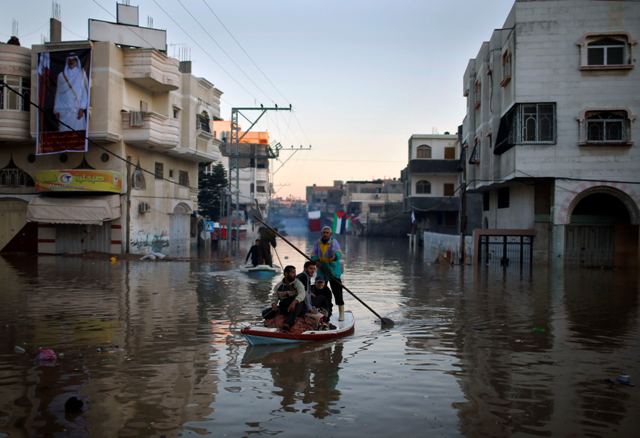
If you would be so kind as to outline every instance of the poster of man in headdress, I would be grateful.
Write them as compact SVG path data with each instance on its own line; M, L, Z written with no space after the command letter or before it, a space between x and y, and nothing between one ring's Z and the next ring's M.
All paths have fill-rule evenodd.
M38 53L37 81L38 103L40 107L37 119L37 130L36 155L67 152L87 152L88 121L89 117L91 65L91 48L83 49L44 52Z

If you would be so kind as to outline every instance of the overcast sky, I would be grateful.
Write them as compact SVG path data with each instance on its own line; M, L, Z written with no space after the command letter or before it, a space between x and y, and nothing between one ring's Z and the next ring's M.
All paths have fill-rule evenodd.
M514 0L246 0L218 1L206 0L130 0L130 4L140 6L140 24L147 26L147 17L152 16L154 27L168 30L169 55L177 55L177 47L190 47L194 74L205 77L223 91L222 118L229 119L231 106L293 104L294 114L285 112L269 113L257 129L270 131L272 139L286 146L312 145L311 151L299 151L275 174L274 183L278 195L304 197L304 187L311 184L328 185L335 179L348 180L398 177L407 160L407 140L413 133L454 132L464 117L465 100L462 96L462 76L469 58L475 57L483 40L488 40L493 29L501 27ZM51 0L0 0L4 10L0 17L0 36L5 42L11 34L13 20L17 20L22 45L41 43L42 35L48 35L48 21L51 15ZM87 18L115 21L115 0L60 0L64 41L87 38ZM271 162L276 170L292 153L282 150L279 162ZM251 57L247 56L216 18L212 10Z

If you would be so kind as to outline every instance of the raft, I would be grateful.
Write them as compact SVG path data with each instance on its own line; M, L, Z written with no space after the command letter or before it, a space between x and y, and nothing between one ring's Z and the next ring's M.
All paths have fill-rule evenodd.
M331 340L343 337L354 333L355 319L351 311L346 311L344 315L344 321L338 321L338 315L332 315L330 322L337 328L326 330L310 330L299 333L292 333L283 331L277 328L264 327L263 325L253 325L247 326L241 329L241 333L247 340L250 345L283 344Z
M282 271L280 267L276 265L268 266L270 265L258 265L254 266L250 264L242 267L239 270L253 277L262 278L270 278L281 273Z

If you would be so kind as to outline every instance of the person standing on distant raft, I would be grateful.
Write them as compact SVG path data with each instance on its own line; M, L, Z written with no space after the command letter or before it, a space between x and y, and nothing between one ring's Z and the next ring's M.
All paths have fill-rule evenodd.
M81 64L79 56L72 54L66 58L64 70L58 74L56 87L56 91L54 105L54 113L59 123L58 132L64 132L73 130L80 131L85 131L87 128L87 113L89 94L89 85L86 74Z
M324 226L321 231L321 237L314 245L311 256L311 260L316 261L318 266L317 278L323 278L327 279L339 310L339 320L344 321L344 306L342 285L340 280L342 272L341 262L342 252L338 241L332 237L332 232L329 226Z

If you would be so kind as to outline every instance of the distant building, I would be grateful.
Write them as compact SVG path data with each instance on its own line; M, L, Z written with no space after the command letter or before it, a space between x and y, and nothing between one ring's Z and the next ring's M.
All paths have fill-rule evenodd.
M221 91L207 80L191 74L189 61L182 63L166 55L166 31L138 27L136 7L119 4L119 23L89 20L91 40L61 42L60 37L60 22L53 19L51 42L29 48L0 44L0 78L42 105L50 98L42 92L38 94L38 83L57 86L45 73L50 67L47 56L67 51L67 61L77 53L91 51L91 65L86 86L90 95L90 105L87 111L76 113L79 121L89 113L86 134L90 141L86 152L57 152L36 156L35 140L38 126L53 126L63 134L56 120L5 88L0 96L0 250L55 254L93 252L143 254L151 250L175 256L189 256L192 232L191 217L197 206L198 164L217 162L222 157L211 133L210 120L219 118ZM85 133L70 132L83 148ZM62 80L65 76L58 73L58 89L65 86ZM66 77L67 85L72 89L73 78Z
M398 179L380 179L368 181L347 181L344 185L344 193L342 197L342 205L347 214L356 218L355 222L365 227L360 232L368 234L405 234L409 227L408 221L402 222L403 210L403 182ZM379 227L384 222L390 223L389 227ZM399 226L396 222L398 219Z
M314 185L306 187L306 193L307 211L319 211L324 215L332 215L336 212L342 210L343 181L338 180L334 181L332 186L320 186Z
M458 220L460 205L460 147L456 135L440 134L423 135L415 134L408 139L408 165L402 172L402 179L404 186L404 205L405 211L411 212L414 218L417 234L421 236L423 231L429 231L450 234L459 233Z
M469 61L463 80L463 93L467 98L467 113L462 126L469 188L483 195L483 228L503 230L507 234L516 229L533 233L533 257L540 261L559 260L582 265L638 265L640 209L640 151L637 144L640 139L640 126L637 119L640 109L640 69L637 62L637 42L640 37L640 3L636 1L601 1L564 0L560 1L516 1L501 29L494 30L489 41L482 43L477 56Z
M269 202L273 190L269 175L269 159L277 158L269 143L269 132L239 132L240 143L237 150L229 142L231 138L231 121L214 121L214 135L221 143L221 149L229 171L229 165L234 165L234 156L238 156L240 210L245 212L257 202L263 214L268 215ZM230 181L231 186L235 189L237 181Z

